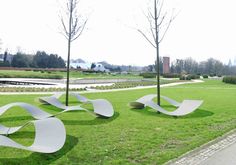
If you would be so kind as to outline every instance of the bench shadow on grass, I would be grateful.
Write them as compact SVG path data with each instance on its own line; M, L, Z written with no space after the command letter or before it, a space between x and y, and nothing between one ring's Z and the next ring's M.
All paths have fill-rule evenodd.
M37 153L33 153L28 156L29 157L21 158L1 158L1 155L0 158L0 163L5 164L40 164L47 165L52 163L60 158L64 156L76 146L78 142L78 138L75 137L70 135L67 135L66 140L66 142L62 149L61 149L55 153L49 154Z
M91 119L85 120L81 119L79 113L88 113L84 111L76 111L74 112L65 112L67 113L71 113L72 116L74 114L78 115L78 118L73 117L75 118L72 120L68 120L62 119L59 117L64 115L62 114L55 117L60 118L65 125L96 125L107 124L111 122L117 118L118 118L120 114L117 112L115 112L113 116L110 118L108 118L100 116L96 117L94 115L94 118L90 120ZM4 117L0 119L1 122L5 122L20 121L24 122L23 124L27 122L27 121L34 120L31 116L19 116L15 117ZM89 113L88 115L90 115Z
M143 113L141 114L151 116L156 115L157 117L168 118L174 118L172 119L178 118L176 119L181 118L185 119L190 118L199 118L206 117L214 115L214 113L210 111L205 110L200 108L191 113L184 116L174 117L175 116L170 116L165 114L159 113L155 110L149 107L144 107L146 108L140 109L130 108L130 110L138 113ZM162 107L166 109L170 108L172 109L176 109L176 107L169 105L163 105Z
M62 118L63 123L66 125L97 125L106 124L111 122L117 118L118 118L120 114L117 112L115 112L113 116L114 117L109 118L103 117L101 116L93 118L95 119L89 120L80 120L82 119L74 120L63 120ZM74 111L73 113L75 113Z
M61 119L65 125L95 125L106 124L113 121L114 120L119 117L120 114L118 112L114 112L114 114L113 116L109 118L101 116L94 117L92 120L82 120L79 115L79 113L87 114L90 115L89 113L83 110L80 110L76 111L72 111L66 112L67 114L71 113L72 114L77 114L78 116L78 118L77 119L69 120ZM38 106L42 109L46 109L48 111L46 112L52 113L49 111L53 111L56 112L51 114L55 114L61 112L62 110L58 108L46 105L40 105L42 106ZM63 114L59 115L55 117L61 118L59 117L64 115ZM91 112L93 112L93 110L89 108L87 109Z

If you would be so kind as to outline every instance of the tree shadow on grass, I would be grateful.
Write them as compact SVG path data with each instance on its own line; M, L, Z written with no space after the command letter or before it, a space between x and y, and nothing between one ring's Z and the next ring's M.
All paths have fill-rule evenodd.
M130 110L135 112L142 113L140 114L151 116L156 115L157 117L168 118L178 119L179 118L183 119L192 118L199 118L206 117L214 115L214 113L213 112L202 109L198 109L191 113L184 116L176 117L167 115L160 113L159 113L155 110L151 108L147 107L146 107L142 109L138 109L132 108ZM172 108L175 106L167 105L165 105L161 107L165 108Z
M28 156L29 157L21 158L1 158L1 155L0 158L0 163L9 165L14 164L27 164L34 165L38 164L47 165L52 163L60 158L64 156L76 146L78 142L78 138L70 135L67 135L66 140L66 142L62 149L61 149L55 153L49 154L37 153L33 153ZM16 150L15 148L14 150Z

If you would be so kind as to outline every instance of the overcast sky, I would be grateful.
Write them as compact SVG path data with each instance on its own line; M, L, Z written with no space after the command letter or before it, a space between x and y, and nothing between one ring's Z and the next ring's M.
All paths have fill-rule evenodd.
M130 27L135 27L136 23L140 27L146 25L142 11L146 9L147 0L81 0L80 7L82 13L89 17L87 27L80 38L73 42L71 58L75 59L81 58L90 62L97 61L106 61L113 64L140 65L142 66L154 63L155 57L155 50L139 33ZM236 12L235 8L236 4L236 0L165 0L165 9L170 12L173 7L179 13L174 21L160 46L160 50L161 56L168 56L172 59L191 57L199 61L212 57L227 63L231 57L233 63L236 56L236 24L235 22ZM61 5L63 5L62 0L2 0L0 3L0 36L2 44L1 54L7 48L11 53L15 53L19 48L24 52L29 53L34 53L38 50L43 50L49 53L54 53L59 55L66 59L67 53L67 43L65 38L59 33L61 25L58 17Z

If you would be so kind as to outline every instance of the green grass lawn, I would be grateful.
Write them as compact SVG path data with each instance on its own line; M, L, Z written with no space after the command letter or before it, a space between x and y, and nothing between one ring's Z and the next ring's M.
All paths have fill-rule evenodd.
M208 80L204 83L183 85L179 86L162 88L162 94L180 101L184 99L200 99L204 100L204 104L198 110L191 114L184 117L174 118L162 114L158 114L150 108L146 108L142 110L136 110L128 108L128 102L133 101L147 94L155 93L157 89L144 89L128 91L123 91L106 93L86 94L86 96L92 99L99 98L104 98L109 100L113 104L115 111L115 117L108 119L96 118L85 112L77 112L65 113L57 117L62 120L65 125L67 133L66 143L62 149L56 153L52 154L42 154L16 149L4 147L0 147L0 164L90 164L123 164L162 164L187 152L235 128L236 128L236 85L225 84L218 80ZM11 102L24 102L31 103L38 106L42 109L53 114L61 110L49 106L40 104L36 99L40 95L32 95L10 96L0 95L0 104L1 106ZM9 111L0 117L0 122L8 126L13 126L24 123L32 118L26 112L19 108L13 108ZM34 131L32 126L22 129L19 133L8 136L17 141L28 145L32 142L34 135ZM174 109L163 101L162 104L166 109ZM71 103L75 105L75 100L71 98Z

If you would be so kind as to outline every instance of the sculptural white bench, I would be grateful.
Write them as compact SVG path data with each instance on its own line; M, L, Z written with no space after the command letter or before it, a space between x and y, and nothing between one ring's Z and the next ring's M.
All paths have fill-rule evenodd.
M94 111L94 114L101 116L107 117L111 117L115 114L114 113L113 107L110 102L104 99L98 99L92 100L80 95L81 94L75 93L70 93L70 95L76 97L77 101L83 103L91 103L93 107ZM81 107L80 105L76 106L66 106L59 101L59 98L64 94L62 93L58 93L56 94L51 96L45 97L41 97L40 96L39 101L43 103L49 104L65 111L62 112L68 111L79 110L84 110L88 112L90 112L90 111L86 109Z
M140 99L130 103L130 106L133 108L138 108L138 109L146 107L150 107L161 113L172 116L183 116L193 112L194 111L199 107L200 107L203 102L202 100L185 100L181 103L178 102L165 96L161 96L161 97L172 105L176 107L177 107L177 109L171 112L166 110L153 101L154 98L158 96L154 94L152 94L141 97Z
M64 125L60 120L54 117L50 114L46 112L45 112L38 108L29 104L25 103L17 102L19 103L13 103L0 107L0 115L2 115L8 110L13 107L17 106L22 108L28 112L32 117L36 119L36 120L29 121L23 125L22 126L14 127L7 127L3 125L0 125L0 146L10 147L27 150L35 152L48 153L52 153L57 151L61 149L63 146L65 142L66 138L66 133ZM26 125L33 124L35 128L35 138L33 144L30 146L24 146L14 141L5 135L7 135L12 134L18 131L22 128L28 126Z
M0 107L0 116L13 107L17 106L22 108L28 112L35 120L29 121L22 125L17 127L7 127L0 124L0 146L3 146L16 148L23 149L35 152L48 153L52 153L57 151L62 148L65 142L66 137L66 133L64 125L59 119L55 118L55 116L59 115L66 112L71 111L83 110L93 114L99 115L107 117L112 117L114 113L113 107L112 107L111 103L104 99L100 99L92 100L75 93L71 94L73 96L77 98L78 102L85 103L91 103L94 109L94 113L84 108L79 105L75 106L66 106L60 102L58 98L63 94L58 92L57 94L49 97L42 97L39 99L41 102L49 104L61 109L61 112L55 114L51 114L44 111L32 105L25 103L21 102L11 103L4 106ZM31 146L27 147L20 144L7 137L9 135L18 132L21 128L25 127L30 124L34 124L35 128L35 137L34 142Z

